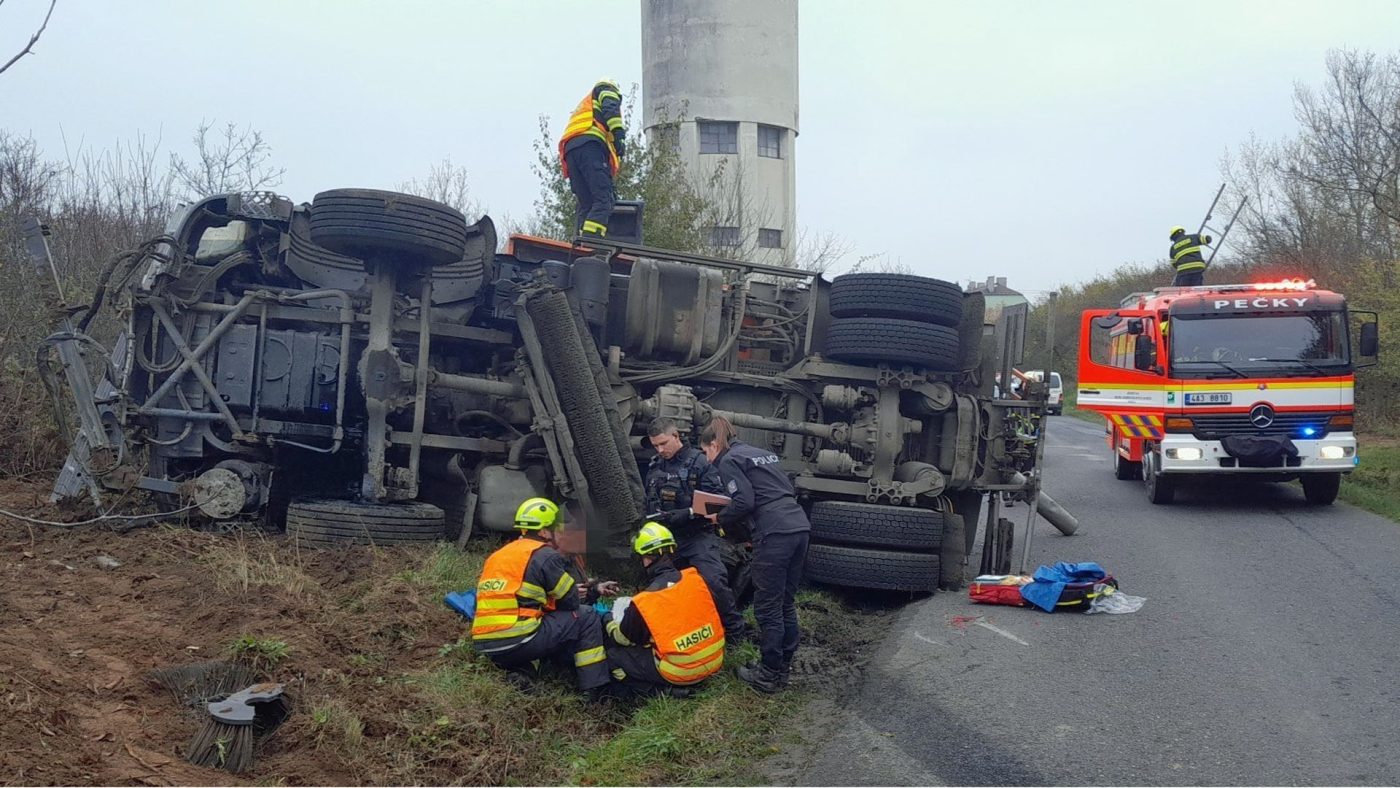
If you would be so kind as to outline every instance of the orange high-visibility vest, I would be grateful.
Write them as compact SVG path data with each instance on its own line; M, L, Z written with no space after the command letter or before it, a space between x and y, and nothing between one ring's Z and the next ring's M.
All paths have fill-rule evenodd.
M632 598L632 605L638 609L652 634L653 648L658 670L671 684L682 685L694 684L716 673L722 668L725 644L724 629L708 586L694 568L681 570L681 581L663 590L640 592Z
M615 176L621 163L615 149L612 134L602 122L597 119L595 111L602 107L591 90L578 104L569 121L558 145L559 154L564 176L569 177L568 167L565 158L565 146L570 140L583 135L591 135L604 142L609 152L610 172Z
M525 572L534 552L547 545L542 541L521 538L507 544L487 558L477 586L477 597L472 629L473 641L494 640L533 635L540 625L539 619L545 612L555 610L555 603L541 586L525 582ZM528 607L520 604L522 599L538 603L540 608Z

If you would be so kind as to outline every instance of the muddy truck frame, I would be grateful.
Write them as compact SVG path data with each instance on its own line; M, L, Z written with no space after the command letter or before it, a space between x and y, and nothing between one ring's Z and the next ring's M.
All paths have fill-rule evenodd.
M563 543L599 573L627 566L628 536L644 519L641 471L652 452L644 434L651 419L669 416L690 437L715 414L729 418L744 440L777 453L814 525L807 577L820 583L918 593L959 582L987 493L992 493L982 569L1005 571L1010 561L1010 523L997 513L1002 499L1025 499L1068 533L1074 521L1039 490L1044 399L998 400L989 385L1025 323L983 326L983 297L940 279L860 272L827 280L816 273L641 246L641 205L621 203L616 227L632 224L632 237L565 243L516 234L499 253L494 224L418 196L344 188L320 193L307 205L267 192L216 195L182 208L159 236L112 263L79 324L85 327L100 303L118 317L122 333L108 350L69 321L44 344L58 355L79 419L71 453L55 487L55 499L90 499L101 508L114 491L147 490L165 506L205 522L261 520L303 543L320 546L354 542L389 545L511 531L517 503L538 494L561 500L570 512ZM53 267L36 221L29 248L37 268ZM728 561L741 573L745 549L734 539Z

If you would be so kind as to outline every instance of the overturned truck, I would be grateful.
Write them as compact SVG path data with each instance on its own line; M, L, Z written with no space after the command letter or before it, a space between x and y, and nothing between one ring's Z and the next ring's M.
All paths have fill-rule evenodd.
M982 297L936 279L890 274L849 274L830 281L810 272L649 248L640 244L640 205L622 206L632 237L572 244L516 235L500 251L490 218L473 223L445 204L398 193L345 188L321 193L307 206L270 193L225 194L180 210L161 236L114 263L94 300L117 313L123 329L98 380L81 380L95 341L71 325L48 339L63 360L82 425L54 496L101 499L112 490L145 489L168 506L213 521L261 519L306 544L404 543L509 531L518 502L542 494L568 503L567 545L600 571L617 570L644 515L640 472L651 451L644 434L649 420L663 415L694 431L718 413L733 421L745 441L774 450L791 476L814 526L808 578L842 586L920 592L959 580L986 493L993 492L988 543L1000 545L983 569L1006 566L1010 523L995 516L995 501L1010 496L1036 501L1043 399L997 400L991 383L1005 356L1007 328L984 327ZM1062 530L1071 527L1069 515L1053 510Z

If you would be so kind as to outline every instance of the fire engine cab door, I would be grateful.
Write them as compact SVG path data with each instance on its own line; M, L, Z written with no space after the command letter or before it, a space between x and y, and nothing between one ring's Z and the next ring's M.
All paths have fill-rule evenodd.
M1156 312L1118 309L1114 310L1089 310L1082 313L1079 349L1077 407L1102 413L1121 437L1156 439L1161 437L1166 399L1165 354Z

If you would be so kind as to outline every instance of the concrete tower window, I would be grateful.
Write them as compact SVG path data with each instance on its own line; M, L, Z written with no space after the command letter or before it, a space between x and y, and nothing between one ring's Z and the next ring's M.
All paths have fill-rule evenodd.
M782 248L782 231L779 229L773 229L763 228L758 230L757 239L758 246L764 248Z
M740 231L738 227L715 226L710 229L710 244L715 247L730 246L738 246L740 243Z
M699 133L701 154L737 154L737 138L738 126L737 122L697 121Z
M758 129L758 153L759 157L782 158L782 149L783 129L779 127L759 124Z

